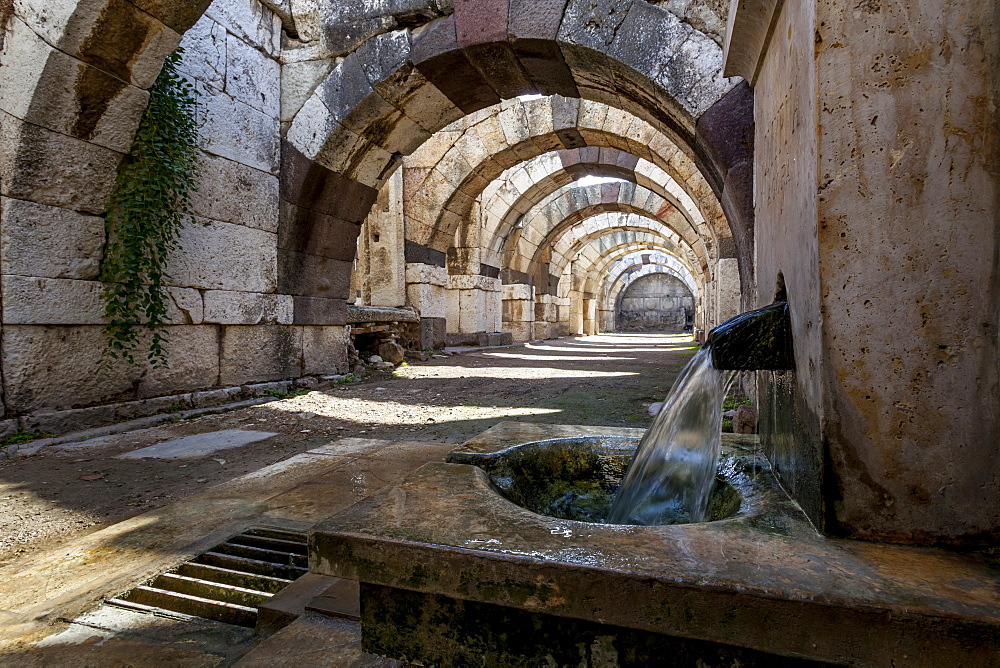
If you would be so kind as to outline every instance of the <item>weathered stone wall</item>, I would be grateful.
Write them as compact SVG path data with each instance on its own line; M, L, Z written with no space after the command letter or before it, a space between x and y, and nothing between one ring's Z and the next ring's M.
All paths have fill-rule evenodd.
M782 476L809 514L829 532L898 542L991 543L1000 532L1000 453L997 327L1000 170L998 166L997 87L998 47L996 6L969 1L892 3L866 2L854 7L823 0L813 3L783 3L757 79L756 199L757 265L761 304L769 301L783 279L792 315L796 372L762 375L762 437Z
M497 104L511 112L493 127L505 145L495 154L484 144L462 144L476 159L494 156L496 173L558 147L572 149L614 127L620 149L653 162L698 188L699 221L720 236L727 226L716 195L729 189L728 165L698 122L739 82L721 77L721 51L712 38L693 29L691 6L664 9L636 0L612 0L596 12L585 0L497 1L486 12L479 3L411 0L324 4L281 0L188 0L142 2L21 0L2 12L0 103L0 212L3 396L5 415L81 410L93 406L339 370L358 234L379 192L400 161L447 124ZM90 382L101 347L98 272L104 233L102 218L118 164L126 151L162 59L182 41L187 51L183 67L202 94L204 177L195 205L197 222L184 230L178 252L171 256L169 293L175 325L168 331L171 370L122 369L104 384ZM408 266L480 268L448 280L485 324L501 323L500 268L482 260L483 238L448 239L440 246L410 243L409 232L401 243ZM552 126L529 136L522 102L508 100L531 91L562 95L565 109L540 119ZM564 293L540 304L548 330L565 329L570 300ZM404 299L421 299L440 314L440 278L436 275ZM368 295L369 300L401 302L401 270ZM596 327L596 286L578 289L585 330ZM449 307L444 299L444 314L426 317L430 339L436 340ZM368 256L377 254L373 234L364 239ZM558 274L545 276L544 287L555 289ZM399 258L399 238L387 252Z
M996 75L1000 64L998 5L970 0L915 0L905 4L866 2L853 9L825 0L817 3L816 57L820 106L818 239L825 377L824 415L829 464L830 528L859 536L894 540L975 542L1000 537L1000 363L996 314L1000 296L998 253L1000 249L1000 138L997 125Z
M622 294L615 317L616 329L628 331L664 331L674 333L690 330L693 326L695 302L692 294L680 279L665 273L659 273L643 277L632 283Z
M280 20L256 0L243 3L217 0L181 38L169 28L125 14L117 18L126 33L148 22L145 38L158 47L130 67L135 86L120 87L91 131L80 127L83 119L101 109L93 94L59 110L59 91L20 89L21 102L10 87L0 92L5 163L0 213L0 285L3 308L4 410L36 428L55 430L137 415L164 409L148 398L222 386L237 389L215 399L234 400L248 394L238 388L255 383L342 371L346 362L343 327L293 327L293 296L278 293L277 274L279 195ZM104 383L94 382L96 365L104 346L101 286L97 279L105 241L103 213L116 163L129 146L134 125L114 124L116 111L137 121L147 96L139 87L151 84L162 58L179 42L186 52L180 69L198 90L201 127L201 177L192 203L197 220L185 227L167 265L170 326L166 332L169 370L119 366ZM81 47L75 58L53 50L52 42L64 49L74 32L59 33L81 15L63 15L64 6L24 4L9 18L2 57L7 84L15 82L14 69L29 79L44 79L54 66L63 67L79 88L90 77L124 74L95 47ZM125 401L129 409L96 411L80 409L87 405ZM59 154L59 165L28 162L29 155ZM103 27L117 9L94 13L95 29ZM211 402L210 392L180 402L187 407ZM110 34L105 37L129 44L125 34ZM30 94L41 100L32 111Z
M782 277L787 287L792 319L796 374L760 373L762 407L760 429L763 444L778 473L814 522L822 522L823 510L821 492L822 462L819 420L822 414L822 391L818 370L822 368L821 314L819 304L819 274L816 229L817 212L816 131L818 120L815 66L812 57L815 17L812 3L784 3L755 87L756 138L755 143L756 263L759 306L772 302Z

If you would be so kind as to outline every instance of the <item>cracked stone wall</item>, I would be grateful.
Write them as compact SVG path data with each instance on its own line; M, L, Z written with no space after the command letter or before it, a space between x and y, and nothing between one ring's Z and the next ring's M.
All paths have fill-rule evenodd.
M664 331L674 333L682 332L693 327L695 301L693 295L680 279L665 273L657 273L637 279L622 293L615 318L616 328L628 331Z
M361 224L395 166L439 128L490 105L519 108L499 100L536 89L593 99L571 101L575 123L604 98L630 111L591 114L595 123L618 126L619 147L653 160L649 147L663 144L661 168L699 187L699 225L726 226L716 192L727 189L726 164L716 165L698 121L739 82L722 78L717 36L700 33L693 26L710 23L693 3L670 3L667 9L636 0L499 0L485 5L463 0L373 0L361 2L305 0L20 0L0 3L0 317L3 415L49 430L133 416L171 396L193 403L216 391L341 370L346 306ZM105 239L103 216L118 164L127 151L151 85L164 58L180 44L187 50L182 67L200 92L202 180L194 204L197 221L183 230L179 249L169 258L170 370L122 368L104 384L93 383L93 367L103 347L99 269ZM493 275L454 279L442 275L445 263L478 262L474 253L450 253L451 238L438 250L395 237L389 254L406 259L367 298L385 302L423 300L435 335L456 308L445 292L457 289L460 311L474 311L487 330L499 329L502 315L500 279ZM540 140L524 155L526 114L513 117L498 133L512 145L497 173L552 148ZM563 323L568 297L549 295L534 305L546 323ZM683 152L652 135L683 141ZM419 280L402 285L403 266ZM570 145L575 136L568 126L558 128ZM698 159L711 168L698 182ZM380 244L369 234L366 251Z
M996 5L968 0L844 3L784 3L755 87L757 107L757 265L761 304L785 284L793 322L796 372L762 375L762 428L766 448L791 489L816 522L832 533L909 543L994 544L1000 533L1000 414L1000 364L996 315L1000 300L1000 243L997 99L997 73L1000 62Z

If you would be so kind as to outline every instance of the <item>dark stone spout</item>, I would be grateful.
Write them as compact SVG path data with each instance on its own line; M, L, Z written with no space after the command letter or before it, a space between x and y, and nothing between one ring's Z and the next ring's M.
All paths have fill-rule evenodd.
M713 329L709 334L705 346L711 350L713 365L719 370L788 370L794 367L792 347L791 325L787 302L779 301L765 307L738 315Z

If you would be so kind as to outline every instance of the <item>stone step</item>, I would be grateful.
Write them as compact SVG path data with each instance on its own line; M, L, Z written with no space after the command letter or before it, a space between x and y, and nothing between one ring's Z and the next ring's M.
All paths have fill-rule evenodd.
M179 566L171 572L188 577L239 587L243 587L273 594L278 592L292 583L293 579L251 573L208 565L188 562Z
M214 553L234 556L276 564L306 568L308 567L308 557L303 554L296 554L275 550L243 545L232 542L227 542L212 548Z
M279 593L260 605L256 630L259 635L270 635L283 628L308 611L312 611L329 616L341 617L349 619L360 619L359 584L355 581L311 573L307 573Z
M269 550L291 554L307 556L307 542L296 542L274 538L244 534L230 539L227 543L235 545L239 545Z
M117 600L122 600L169 611L246 627L255 627L257 615L257 608L218 601L143 585L126 592L116 599L112 599L109 603L114 605Z
M257 536L305 544L308 542L307 536L304 532L291 531L269 527L257 527L246 531L240 536Z
M192 560L194 563L211 565L223 568L290 580L296 579L309 570L303 566L278 564L272 562L217 552L208 552Z
M155 578L150 586L156 588L183 594L191 595L216 601L250 607L256 607L272 597L271 593L253 589L212 582L173 573L166 573Z

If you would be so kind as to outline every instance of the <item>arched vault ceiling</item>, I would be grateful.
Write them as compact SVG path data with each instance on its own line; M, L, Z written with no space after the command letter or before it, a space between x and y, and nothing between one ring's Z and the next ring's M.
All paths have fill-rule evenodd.
M601 213L616 212L637 214L659 222L670 232L671 239L691 253L692 261L701 271L707 270L709 264L705 245L684 217L668 202L651 191L631 183L613 183L588 186L574 186L561 189L532 209L512 232L504 249L502 267L522 271L523 258L530 258L534 262L556 244L565 233L578 223ZM624 223L621 218L605 217L600 220L607 226Z
M691 158L667 136L633 114L597 102L555 97L533 100L512 99L464 118L437 133L405 161L407 192L413 195L406 205L406 220L414 222L411 241L443 252L452 244L457 231L472 218L473 207L487 188L508 170L552 151L586 147L592 149L611 148L640 158L668 174L697 216L691 220L707 221L706 243L714 247L717 239L731 237L731 231L714 192Z
M672 266L658 262L632 266L615 275L604 275L598 291L601 307L606 310L614 310L618 297L636 280L641 277L657 273L668 274L677 278L690 290L697 300L700 294L698 286L691 281L690 277L685 275Z
M596 266L602 263L601 260L615 249L629 243L655 243L657 247L677 255L694 275L698 275L690 253L676 242L676 237L672 239L668 230L657 221L630 214L626 221L618 221L612 226L606 226L598 219L592 219L592 224L575 226L557 245L553 246L548 263L549 273L559 276L570 262L582 262L582 266Z
M553 272L553 276L559 276L558 294L565 295L564 291L569 289L567 282L562 280L572 274L574 283L578 283L583 290L596 293L603 274L603 268L618 258L631 253L659 251L666 254L671 254L675 252L663 239L652 233L628 230L623 232L588 240L585 244L576 249L573 263L567 262L563 265L558 273ZM701 289L703 283L696 274L692 274L696 285ZM682 264L686 264L681 257Z
M534 207L554 192L586 176L595 176L621 179L649 189L672 204L697 229L702 229L709 235L713 234L711 228L705 228L703 218L688 194L662 169L645 160L616 149L590 147L579 149L565 149L544 154L532 160L509 169L485 189L481 198L481 217L486 250L495 255L499 255L514 225ZM455 245L460 245L460 231Z

